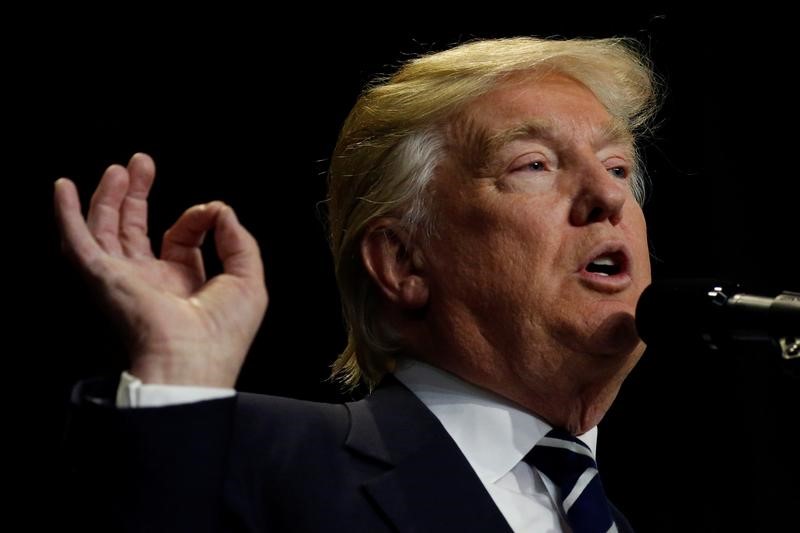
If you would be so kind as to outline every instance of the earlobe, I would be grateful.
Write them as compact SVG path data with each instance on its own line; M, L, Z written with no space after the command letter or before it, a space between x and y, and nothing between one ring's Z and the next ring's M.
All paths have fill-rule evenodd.
M361 243L361 254L363 263L370 276L387 299L405 309L419 309L427 304L429 294L423 256L420 250L414 247L409 241L407 232L401 229L399 221L393 218L382 218L372 222L365 233Z

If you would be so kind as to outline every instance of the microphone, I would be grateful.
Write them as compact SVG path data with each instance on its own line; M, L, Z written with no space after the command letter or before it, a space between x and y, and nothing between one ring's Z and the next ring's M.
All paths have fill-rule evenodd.
M800 292L784 291L773 297L743 293L739 284L700 279L657 281L645 289L640 297L636 311L636 325L640 338L647 343L672 343L683 340L698 340L714 350L730 342L747 341L767 341L779 347L785 359L800 358Z

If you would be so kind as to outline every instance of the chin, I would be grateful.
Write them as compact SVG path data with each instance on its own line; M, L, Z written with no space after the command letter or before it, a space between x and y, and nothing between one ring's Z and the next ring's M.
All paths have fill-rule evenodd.
M644 352L644 346L638 336L636 329L634 316L628 311L618 311L608 315L597 324L589 340L591 349L597 353L607 354L614 357L623 357L629 355L634 355L636 359Z

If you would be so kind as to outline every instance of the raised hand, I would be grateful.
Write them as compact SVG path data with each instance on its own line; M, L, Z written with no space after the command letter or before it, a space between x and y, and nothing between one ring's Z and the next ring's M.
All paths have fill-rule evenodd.
M232 387L266 310L268 299L258 245L254 238L239 222L232 208L219 201L194 206L185 211L164 235L160 258L154 256L147 233L147 197L155 176L155 164L147 154L133 155L126 168L115 164L106 170L92 197L86 221L82 215L77 189L72 181L63 177L55 183L54 202L64 250L86 276L103 303L121 325L129 347L131 372L144 382L226 387ZM200 247L207 232L213 228L216 248L225 272L207 280Z

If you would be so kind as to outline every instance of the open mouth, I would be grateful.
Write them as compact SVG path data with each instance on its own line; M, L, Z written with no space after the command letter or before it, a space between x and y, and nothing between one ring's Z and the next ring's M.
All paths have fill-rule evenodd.
M614 242L610 241L599 245L587 256L593 258L585 263L578 273L584 285L590 289L606 293L617 293L630 287L633 282L631 271L631 257L625 244L618 241Z
M613 252L607 252L600 255L595 258L586 265L585 270L590 273L606 277L610 277L625 273L627 269L627 259L625 255L622 251L617 251Z
M586 271L604 276L613 276L623 272L625 261L624 253L619 252L612 252L598 257L591 261L586 267Z

